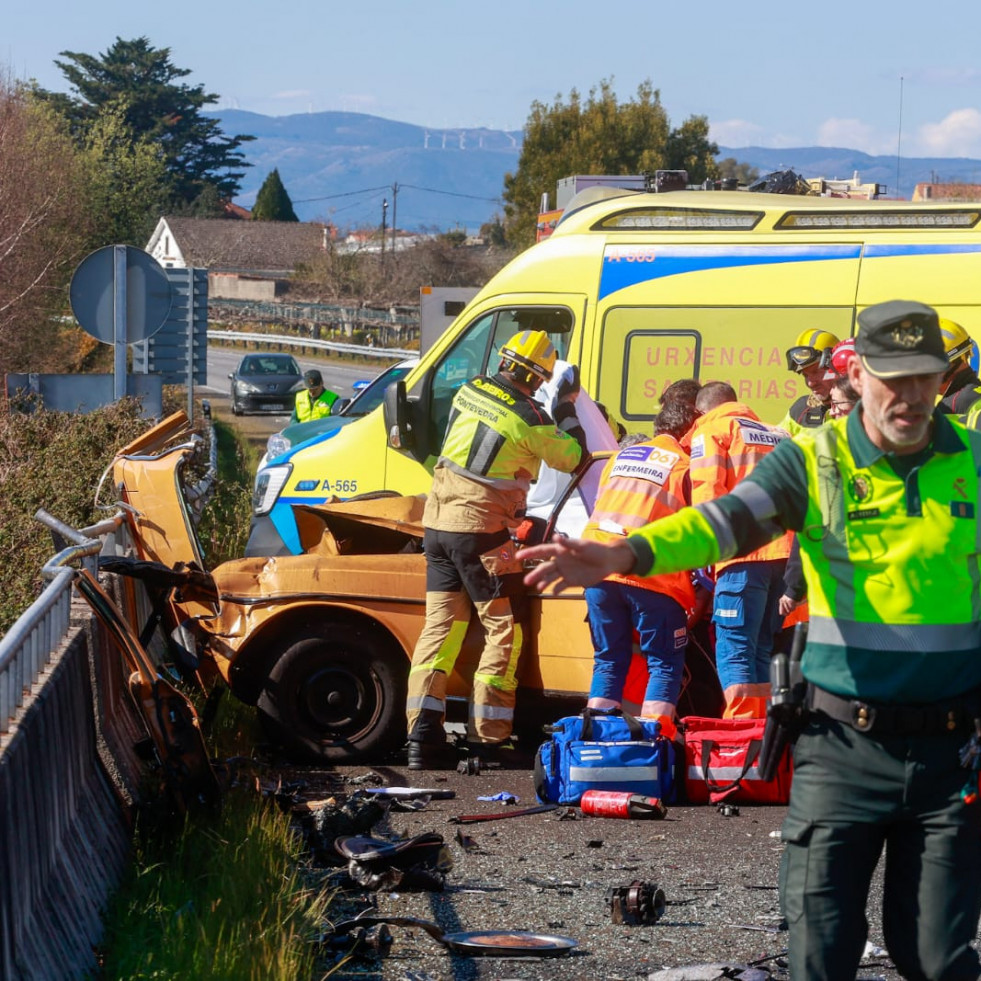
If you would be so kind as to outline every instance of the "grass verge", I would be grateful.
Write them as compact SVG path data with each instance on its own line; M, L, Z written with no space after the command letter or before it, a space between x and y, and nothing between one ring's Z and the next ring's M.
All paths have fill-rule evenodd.
M137 835L133 866L109 907L102 972L107 979L227 979L233 981L291 981L314 977L315 949L311 941L321 927L328 899L304 880L302 844L291 829L288 816L245 790L227 795L221 815L187 822L177 835L144 823Z

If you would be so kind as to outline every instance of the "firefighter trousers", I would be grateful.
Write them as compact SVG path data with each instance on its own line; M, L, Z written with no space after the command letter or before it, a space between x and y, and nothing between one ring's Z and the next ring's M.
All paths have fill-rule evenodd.
M426 529L424 540L427 567L426 620L413 654L408 686L407 721L410 742L443 743L447 684L462 648L472 611L476 613L483 631L483 648L473 677L468 724L468 741L498 743L511 737L517 684L516 671L527 622L527 600L520 561L515 558L515 547L507 531L473 534Z

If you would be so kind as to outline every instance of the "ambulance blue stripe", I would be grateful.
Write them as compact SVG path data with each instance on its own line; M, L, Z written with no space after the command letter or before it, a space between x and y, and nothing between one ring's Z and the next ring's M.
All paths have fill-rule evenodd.
M898 244L882 245L868 244L865 247L864 257L869 258L923 255L936 255L974 253L981 252L981 245L975 244Z
M808 262L834 260L855 260L861 257L862 244L848 245L742 246L649 246L637 248L655 254L652 260L641 259L633 260L623 257L624 245L608 246L604 255L599 294L601 299L621 289L656 279L705 270L797 262Z
M280 498L270 511L269 516L272 523L290 554L297 555L302 553L296 521L289 503ZM309 501L305 503L320 503Z

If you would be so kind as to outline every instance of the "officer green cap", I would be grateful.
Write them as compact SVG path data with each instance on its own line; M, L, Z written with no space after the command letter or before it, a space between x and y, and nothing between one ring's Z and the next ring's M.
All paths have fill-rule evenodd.
M858 315L859 328L855 343L855 352L860 356L863 367L872 375L885 379L912 375L942 373L947 370L948 364L937 312L932 308L916 301L894 300L871 305Z

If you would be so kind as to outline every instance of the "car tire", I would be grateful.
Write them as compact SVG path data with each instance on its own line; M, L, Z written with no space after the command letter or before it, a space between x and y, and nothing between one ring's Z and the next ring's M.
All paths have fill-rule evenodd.
M233 394L230 400L232 414L235 416L238 416L242 414L242 410L235 398Z
M383 759L387 753L404 743L408 661L402 650L376 630L350 623L311 623L276 644L280 651L258 700L259 717L268 735L298 762L333 763Z

